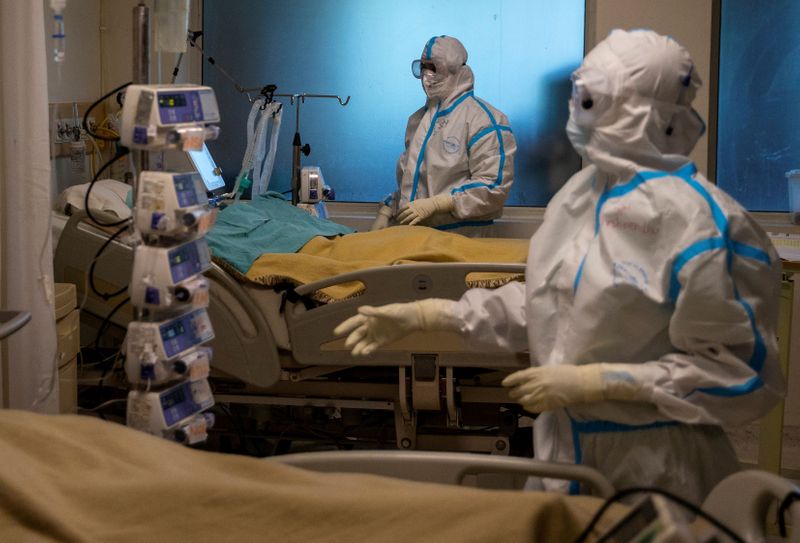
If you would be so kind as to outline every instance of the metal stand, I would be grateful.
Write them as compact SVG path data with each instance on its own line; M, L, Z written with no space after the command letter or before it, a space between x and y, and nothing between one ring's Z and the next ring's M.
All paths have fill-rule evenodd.
M295 106L296 120L296 125L293 140L293 156L291 184L292 198L292 204L296 206L299 202L301 159L301 153L306 156L310 155L311 149L309 144L302 145L299 127L300 117L300 105L308 98L325 98L338 100L339 104L344 107L349 103L350 95L343 100L339 95L321 94L297 93L286 94L274 93L275 85L269 85L261 88L238 89L243 93L247 94L252 103L253 100L248 93L257 91L262 95L266 97L268 101L272 101L272 97L289 97L291 105Z
M133 76L132 80L134 84L147 84L151 81L149 75L150 67L150 17L149 8L141 1L133 10ZM149 169L149 155L147 151L133 151L133 159L139 173ZM134 191L134 202L138 185L136 177L133 181Z
M277 86L272 84L259 87L244 88L218 63L214 57L209 56L197 42L198 38L202 36L202 32L194 32L190 30L187 37L188 42L192 47L196 47L208 62L218 70L224 77L230 81L238 92L246 95L251 105L256 99L250 93L257 93L264 96L269 104L274 96L290 98L290 104L296 107L296 127L293 139L293 162L291 183L292 195L292 204L296 205L299 201L300 177L300 154L309 155L311 150L310 145L302 143L299 129L300 105L308 98L330 98L338 100L340 106L345 106L349 103L350 95L343 100L340 96L331 94L289 93L282 94L274 92Z

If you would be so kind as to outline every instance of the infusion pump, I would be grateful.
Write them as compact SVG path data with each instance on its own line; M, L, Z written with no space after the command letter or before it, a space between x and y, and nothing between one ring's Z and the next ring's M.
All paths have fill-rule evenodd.
M214 425L214 414L202 412L214 405L214 399L207 380L202 379L194 381L187 380L164 390L154 392L134 390L129 393L127 404L127 423L130 427L186 444L194 444L205 440L208 428Z
M204 141L216 139L219 131L217 124L221 120L214 91L211 87L194 85L131 85L126 88L121 120L122 131L120 142L123 146L134 149L156 150L170 148L180 148L185 151L201 149Z
M204 235L213 225L217 211L215 208L209 208L204 184L198 173L175 173L151 171L143 171L139 177L139 187L134 215L137 230L144 235L166 236L178 239Z
M129 299L136 310L136 320L129 322L126 343L125 373L132 388L128 393L127 424L131 427L187 444L204 441L214 421L213 413L204 412L215 404L208 380L213 351L204 345L215 336L206 308L209 302L209 282L202 274L211 266L211 257L204 236L215 222L216 210L209 207L203 182L199 174L143 171L138 176L133 224L143 243L135 249ZM217 138L220 117L213 88L194 85L129 85L126 91L121 120L120 143L127 148L150 151L177 148L187 151L201 149L205 140Z

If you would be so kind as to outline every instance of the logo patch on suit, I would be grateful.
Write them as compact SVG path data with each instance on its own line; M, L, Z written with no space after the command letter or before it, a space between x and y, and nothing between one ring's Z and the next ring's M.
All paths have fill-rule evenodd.
M636 263L628 261L618 261L613 263L613 285L628 284L632 285L642 290L649 284L648 274L643 267Z
M443 147L444 151L450 154L455 154L460 150L461 146L460 142L459 142L458 138L452 136L442 140Z

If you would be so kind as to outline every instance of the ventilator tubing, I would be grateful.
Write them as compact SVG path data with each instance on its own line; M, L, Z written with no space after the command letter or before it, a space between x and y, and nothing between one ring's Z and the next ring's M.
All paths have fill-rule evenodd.
M265 105L265 98L259 98L254 102L248 117L246 128L247 136L247 146L243 157L241 169L237 177L233 192L237 201L252 181L252 197L267 192L274 163L281 120L281 104L274 102ZM271 120L272 126L269 151L264 147L265 134ZM246 180L245 184L241 183Z

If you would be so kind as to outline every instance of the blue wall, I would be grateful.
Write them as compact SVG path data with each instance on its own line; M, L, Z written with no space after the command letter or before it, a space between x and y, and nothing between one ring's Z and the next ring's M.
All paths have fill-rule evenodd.
M800 3L796 0L722 0L719 90L718 163L717 174L718 184L747 208L754 211L787 211L789 203L785 174L787 170L800 168L800 37Z
M402 3L385 0L302 0L265 2L254 0L205 0L204 5L204 49L244 87L258 87L274 82L281 94L302 92L351 96L350 104L343 108L334 100L309 100L300 106L301 139L312 146L311 156L302 158L302 165L320 165L327 183L335 187L338 201L377 201L396 188L395 163L402 150L407 117L425 102L421 84L411 74L410 65L431 35L450 34L464 42L476 78L475 93L507 114L519 144L515 178L509 204L543 206L568 177L581 166L564 133L570 89L569 74L579 65L583 55L584 0L408 0ZM244 128L250 105L216 69L204 64L204 82L216 89L223 121L220 140L208 144L230 185L238 172L246 143ZM291 172L291 145L295 127L294 109L286 99L278 153L270 189L288 191Z

